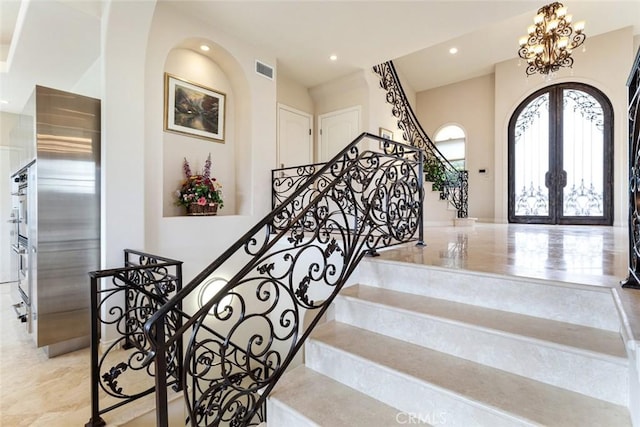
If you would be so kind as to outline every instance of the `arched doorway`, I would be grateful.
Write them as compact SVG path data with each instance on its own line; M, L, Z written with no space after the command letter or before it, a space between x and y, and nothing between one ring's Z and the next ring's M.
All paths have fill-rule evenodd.
M588 85L576 83L563 83L544 88L534 93L522 102L515 111L509 122L509 223L613 225L613 145L613 116L610 101L602 92Z

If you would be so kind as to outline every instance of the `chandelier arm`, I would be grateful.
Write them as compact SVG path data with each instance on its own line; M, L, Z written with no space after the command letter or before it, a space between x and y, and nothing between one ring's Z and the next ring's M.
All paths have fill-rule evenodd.
M584 33L580 32L579 33L575 33L575 34L571 43L571 49L576 49L574 48L578 47L583 44L586 39L586 35Z

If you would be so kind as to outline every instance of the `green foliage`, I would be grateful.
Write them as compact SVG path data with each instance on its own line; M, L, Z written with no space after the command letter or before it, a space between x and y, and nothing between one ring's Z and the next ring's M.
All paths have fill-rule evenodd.
M424 162L423 169L426 181L434 183L432 189L436 191L441 191L444 189L444 185L447 180L447 175L446 171L444 167L438 159L434 156L427 156Z

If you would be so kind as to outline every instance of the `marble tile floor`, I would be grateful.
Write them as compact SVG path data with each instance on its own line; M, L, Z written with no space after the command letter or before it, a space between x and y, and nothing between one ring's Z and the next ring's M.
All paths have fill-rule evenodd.
M458 268L491 273L588 284L596 286L619 287L618 282L626 277L627 263L627 228L606 227L477 224L473 227L426 227L425 232L426 247L420 248L410 245L395 248L381 252L381 257L385 259L439 266L445 268ZM31 338L16 319L11 305L10 284L0 284L0 427L35 426L60 427L85 425L90 415L89 354L88 348L50 359L42 351L35 348ZM621 297L636 339L640 338L640 290L621 290Z
M5 427L31 426L54 427L81 426L88 421L90 412L89 365L89 349L81 350L54 358L48 359L44 351L36 349L32 339L27 333L23 325L17 321L11 304L10 287L16 283L0 284L0 426Z
M472 227L426 227L424 232L426 247L420 248L411 245L385 251L381 257L385 259L451 268L499 274L605 286L615 286L627 275L627 228L615 227L559 226L512 224L507 225L487 224L477 224Z
M59 427L84 426L91 416L90 383L90 352L87 348L49 359L43 350L36 348L32 338L27 332L23 324L19 323L13 310L10 289L16 283L2 283L0 289L0 427ZM154 407L154 395L149 395L133 403L106 414L107 427L117 426L134 417L143 414ZM141 371L129 371L119 379L119 385L129 391L136 390L140 391L153 384L153 380ZM118 401L102 397L101 407L106 407ZM126 356L114 354L117 361L126 360ZM108 359L106 363L110 366L118 363Z

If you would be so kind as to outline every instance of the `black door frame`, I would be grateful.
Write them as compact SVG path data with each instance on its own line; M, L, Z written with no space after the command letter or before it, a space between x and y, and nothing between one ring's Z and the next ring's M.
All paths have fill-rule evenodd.
M613 225L613 134L614 124L613 109L607 96L597 88L583 83L569 82L545 87L531 94L520 103L510 118L508 130L508 219L510 223L589 225ZM564 186L559 183L563 178L562 174L563 158L563 99L562 94L564 89L573 89L582 91L594 97L601 104L603 111L603 216L596 217L592 216L561 216ZM545 93L549 93L549 154L548 177L546 185L549 190L549 216L515 216L516 191L515 186L515 123L522 112L532 101Z

